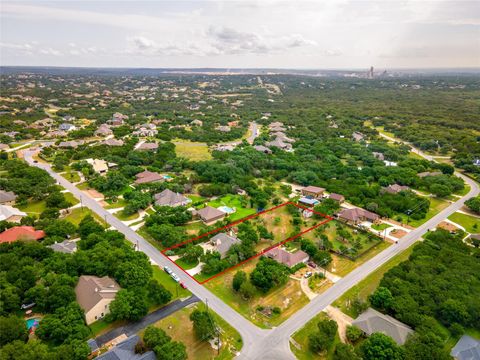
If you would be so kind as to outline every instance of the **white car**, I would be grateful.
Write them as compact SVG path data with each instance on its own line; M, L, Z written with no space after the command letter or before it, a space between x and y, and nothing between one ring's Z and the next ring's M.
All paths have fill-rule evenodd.
M164 269L165 272L170 275L172 274L172 270L167 266L165 266Z
M171 278L172 277L174 281L179 282L180 282L180 278L176 274L172 272L171 274Z
M314 274L311 272L306 272L304 276L304 278L308 278L312 276Z

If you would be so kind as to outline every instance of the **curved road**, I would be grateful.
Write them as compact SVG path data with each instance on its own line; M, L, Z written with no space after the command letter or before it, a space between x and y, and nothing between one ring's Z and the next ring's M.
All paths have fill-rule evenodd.
M34 163L32 158L33 152L26 149L24 158L29 164L44 169L66 189L79 199L81 199L83 204L103 218L112 226L125 235L127 239L133 243L156 263L162 267L167 265L180 275L187 288L204 302L207 298L209 306L236 329L242 337L244 346L240 355L240 359L254 360L258 359L271 360L295 359L289 347L289 340L292 334L300 328L339 297L345 292L383 264L406 249L421 238L424 233L435 227L446 218L461 208L466 200L473 196L477 196L480 192L478 183L459 173L455 173L471 186L469 193L405 236L398 243L393 245L352 271L319 296L293 315L278 327L271 330L264 330L257 327L227 305L205 287L198 284L142 237L104 209L93 199L89 197L68 181L53 171L48 164ZM433 158L418 151L416 152L429 160L433 160Z

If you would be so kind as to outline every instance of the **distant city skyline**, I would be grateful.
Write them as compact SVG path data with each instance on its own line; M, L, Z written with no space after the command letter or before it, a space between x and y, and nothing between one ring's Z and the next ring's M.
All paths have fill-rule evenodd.
M0 5L0 66L48 66L156 68L262 68L323 69L368 68L373 65L376 70L396 68L459 68L480 67L480 7L476 1L297 1L266 1L135 1L53 1L2 1Z

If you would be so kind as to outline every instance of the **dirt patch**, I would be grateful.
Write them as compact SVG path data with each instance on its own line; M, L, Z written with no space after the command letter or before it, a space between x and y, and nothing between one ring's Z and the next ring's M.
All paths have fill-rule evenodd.
M398 229L394 229L388 234L391 235L391 236L399 239L406 235L408 233L404 230Z
M456 226L448 222L444 221L443 221L436 227L450 232L457 232L455 231L460 230Z
M92 198L98 199L99 198L104 199L104 195L97 191L93 189L90 189L82 191Z

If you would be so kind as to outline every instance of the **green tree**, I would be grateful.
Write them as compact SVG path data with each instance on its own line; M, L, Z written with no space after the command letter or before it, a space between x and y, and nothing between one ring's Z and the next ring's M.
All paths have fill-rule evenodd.
M340 343L336 345L335 350L333 354L333 360L360 360L361 358L356 354L352 345Z
M365 340L360 347L360 351L364 360L402 360L406 357L403 349L395 343L393 339L383 334L379 333L373 333L370 337Z
M195 263L197 262L199 257L204 254L203 248L199 245L190 245L189 243L185 249L182 259L188 263Z
M194 331L197 338L202 341L206 341L214 338L215 334L215 325L210 315L207 311L201 311L197 309L190 314L190 319L193 323Z
M168 303L171 299L172 298L172 294L161 284L157 281L153 279L151 279L148 284L147 291L148 289L148 296L149 300L150 300L157 305L160 305Z
M4 345L15 340L19 340L24 341L27 339L28 335L24 320L14 315L11 315L7 317L0 317L0 346Z
M234 276L232 282L232 286L234 290L235 291L239 291L242 284L247 280L247 276L245 272L243 271L237 271Z
M356 343L357 341L363 337L363 331L357 327L356 326L348 325L346 331L346 336L348 340L352 343Z
M376 289L374 293L369 296L369 300L372 305L376 308L383 310L388 310L392 307L394 303L394 299L392 295L392 294L388 288L382 287L381 286Z
M171 341L171 337L167 335L163 329L151 325L146 328L143 336L143 340L147 348L152 349L153 349L158 346L161 346Z
M180 342L172 341L160 346L155 347L154 350L158 360L187 360L187 355L186 348L184 344Z

